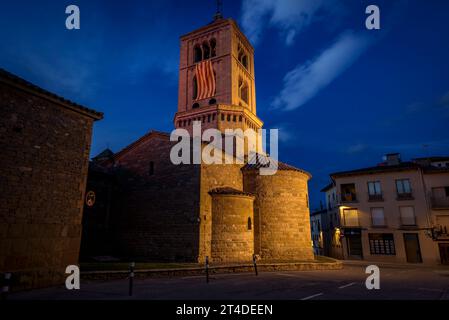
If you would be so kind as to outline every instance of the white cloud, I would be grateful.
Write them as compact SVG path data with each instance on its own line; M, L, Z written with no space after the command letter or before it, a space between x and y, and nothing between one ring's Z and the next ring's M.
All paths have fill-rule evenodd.
M292 44L296 35L301 32L303 28L307 26L313 21L319 18L321 14L325 14L335 10L334 0L275 0L244 0L242 6L242 25L250 40L255 44L259 41L267 18L269 19L269 24L276 27L281 30L282 34L287 45Z
M292 110L301 106L315 96L318 92L329 84L356 61L361 54L363 53L370 43L369 39L363 35L348 31L344 33L329 47L311 61L298 65L292 70L285 75L283 88L279 95L275 98L272 104L273 107L288 110Z
M350 154L360 153L366 150L367 148L366 144L358 143L353 145L352 145L347 148L346 152Z

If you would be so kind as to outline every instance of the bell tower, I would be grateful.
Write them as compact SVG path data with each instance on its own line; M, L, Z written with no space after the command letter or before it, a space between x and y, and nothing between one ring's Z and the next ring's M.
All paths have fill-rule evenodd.
M249 128L256 130L262 127L263 123L256 114L255 76L254 71L254 49L246 37L241 31L234 20L222 18L221 13L217 12L213 22L181 37L179 76L178 111L175 115L174 122L176 128L182 128L192 132L193 121L201 121L202 129L215 128L223 132L227 129L240 129L245 130Z

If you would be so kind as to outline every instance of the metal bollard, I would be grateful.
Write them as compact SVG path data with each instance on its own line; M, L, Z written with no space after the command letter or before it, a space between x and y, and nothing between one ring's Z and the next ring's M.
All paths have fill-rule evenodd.
M2 300L6 300L10 290L10 287L12 275L11 273L5 273L4 276L4 280L2 288L2 290L1 294Z
M134 273L135 263L133 262L130 263L129 276L129 296L132 296L133 294L133 285Z
M255 271L255 275L258 276L257 262L257 258L256 254L253 254L253 262Z
M206 278L206 282L209 283L209 259L207 255L206 257L205 264Z

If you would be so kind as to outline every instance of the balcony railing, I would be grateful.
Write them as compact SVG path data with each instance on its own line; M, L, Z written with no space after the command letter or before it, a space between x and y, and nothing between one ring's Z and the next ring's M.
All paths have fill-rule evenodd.
M417 226L416 215L414 218L408 217L400 217L400 224L402 228L416 228Z
M411 192L409 193L397 193L397 200L414 200L413 194Z
M431 203L432 209L449 209L449 197L437 197L431 196Z
M355 193L345 193L347 194L342 194L340 197L341 203L357 202L357 197Z
M368 201L374 201L372 202L379 201L384 201L383 196L382 194L368 194Z

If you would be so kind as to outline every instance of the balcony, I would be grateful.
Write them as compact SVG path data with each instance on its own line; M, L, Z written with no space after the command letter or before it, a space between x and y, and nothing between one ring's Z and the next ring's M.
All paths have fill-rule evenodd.
M449 208L449 197L437 197L431 196L431 205L432 209L437 210L448 210Z
M368 201L373 202L379 202L384 201L383 196L382 194L368 194Z
M396 199L400 201L403 200L414 200L413 194L410 192L408 193L397 193L397 197Z
M342 204L343 203L348 203L357 202L357 197L355 193L345 193L347 194L342 194L340 198Z

